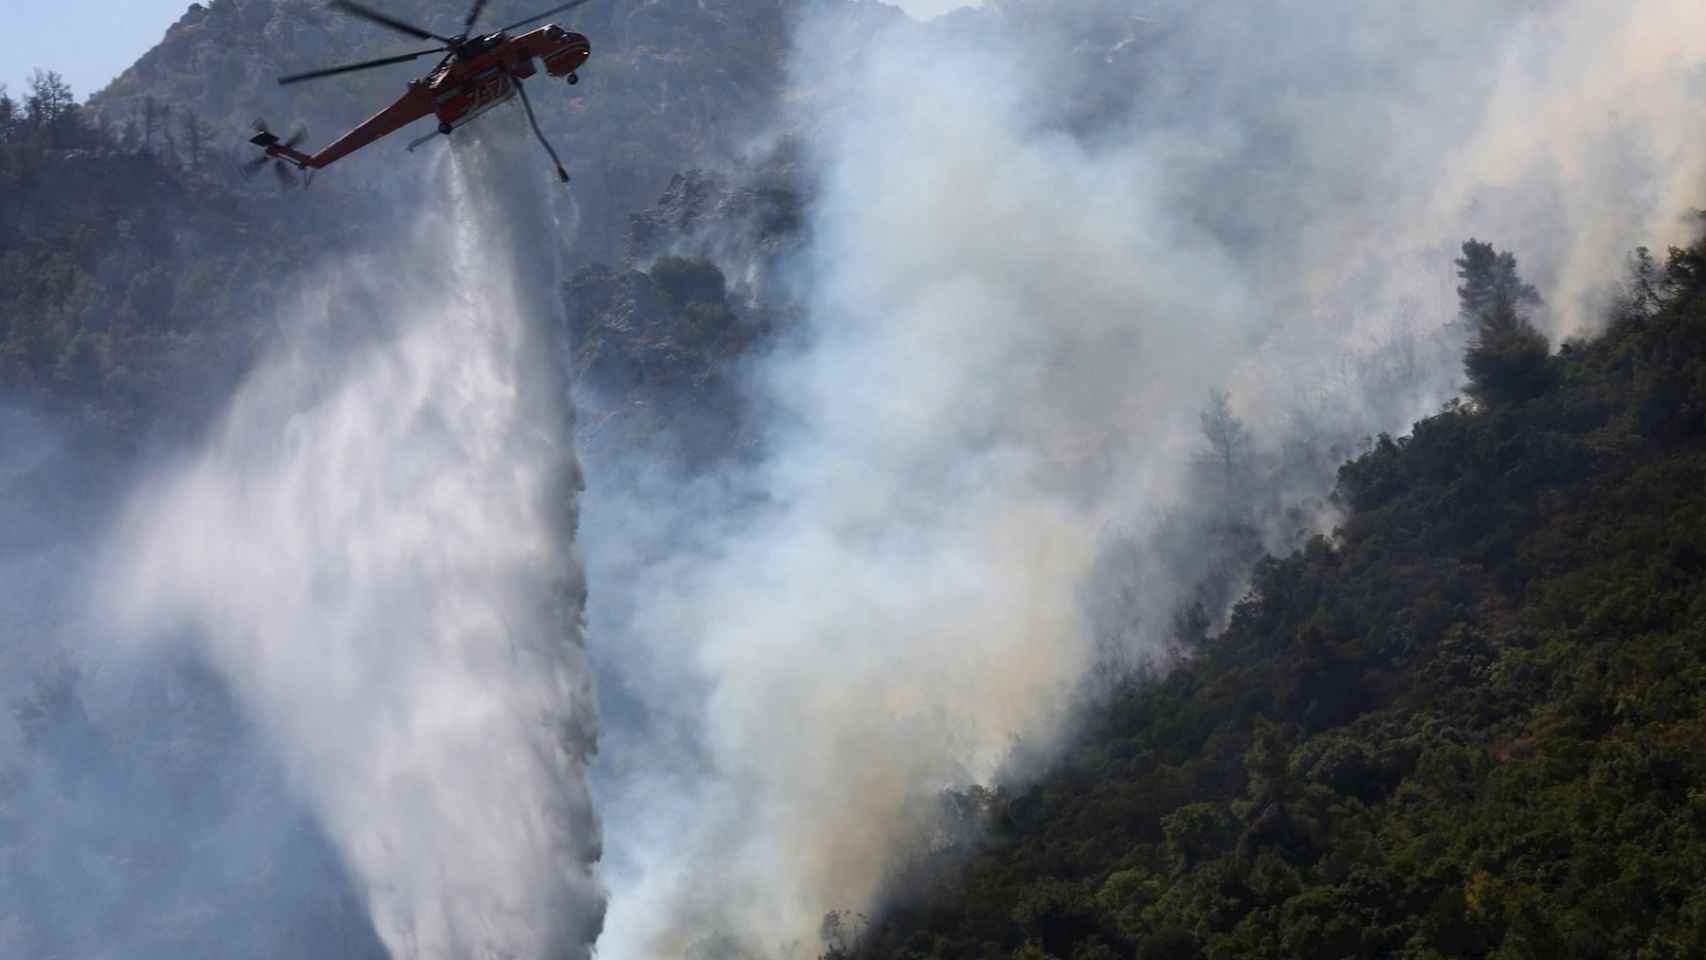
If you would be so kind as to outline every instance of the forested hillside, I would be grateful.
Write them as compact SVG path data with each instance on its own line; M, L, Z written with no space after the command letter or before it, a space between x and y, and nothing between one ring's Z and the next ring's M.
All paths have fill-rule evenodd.
M1159 571L1181 590L1118 594L1092 630L1132 634L1156 670L1114 681L1107 662L1064 750L1000 788L950 791L929 846L914 851L871 914L829 913L821 932L831 960L1184 960L1188 958L1680 958L1706 955L1706 242L1630 261L1623 293L1596 338L1553 345L1535 327L1541 300L1510 255L1472 239L1457 262L1462 325L1466 394L1401 437L1349 438L1414 417L1349 418L1262 449L1224 392L1210 394L1201 449L1178 472L1193 495L1150 537L1109 535L1086 595ZM91 538L129 461L197 434L251 369L315 265L350 251L384 249L417 207L427 156L390 139L326 172L313 187L238 174L254 117L320 146L395 96L418 70L406 65L281 90L277 74L408 50L410 42L308 0L217 0L192 4L161 43L85 104L51 72L0 99L0 411L0 446L23 452L10 538L33 551L72 530ZM576 177L550 200L560 221L579 448L594 497L667 463L690 481L622 506L664 529L717 511L692 485L764 460L778 417L773 383L746 364L814 335L799 300L822 274L801 261L841 257L823 218L845 231L889 224L819 209L826 161L814 87L877 51L851 42L805 71L788 59L793 26L818 0L604 0L561 19L591 37L593 56L578 86L536 84L541 121ZM137 714L171 722L115 725L85 705L97 675L43 654L6 695L19 737L0 777L0 904L0 954L85 956L133 928L146 955L382 955L346 861L268 753L223 679L190 658L165 664L135 695ZM1026 38L1027 104L1023 138L963 139L985 174L1027 158L1008 147L1063 139L1023 189L1095 208L1128 184L1078 196L1073 163L1131 123L1190 147L1147 178L1190 200L1161 208L1254 268L1205 274L1200 290L1249 283L1261 337L1290 337L1283 274L1397 273L1415 264L1363 240L1408 223L1404 210L1335 235L1331 261L1289 256L1298 212L1364 205L1438 161L1431 153L1364 183L1337 127L1324 135L1287 114L1384 118L1403 127L1454 57L1364 115L1290 90L1314 49L1219 89L1227 41L1112 3L1085 3L1070 17L1048 0L992 0L917 29ZM763 749L725 754L698 689L760 691L834 667L890 594L784 577L728 606L675 597L680 542L611 524L581 546L634 564L593 585L593 646L614 757L763 770ZM672 769L618 799L669 795L626 841L734 904L752 891L722 875L727 823L699 811L714 857L675 836L698 773ZM846 607L787 621L773 650L723 652L723 672L678 681L673 660L711 663L695 632L843 588ZM875 748L761 779L704 780L759 823L763 785L812 782L814 805L888 761ZM701 938L686 957L758 957L717 912L610 889ZM662 600L687 628L645 648L596 614ZM1011 274L1048 273L1054 245L1089 234L1076 214L1000 235L1042 240ZM1390 68L1370 41L1318 85L1362 92ZM387 0L378 6L437 28L458 22L469 0ZM895 258L956 272L967 237L948 233ZM905 195L933 166L896 162L858 200ZM859 136L928 157L961 135L913 144L887 127L893 101ZM877 875L890 854L844 832L823 846ZM829 906L783 867L763 880L800 900L807 927ZM813 668L747 684L729 663L792 658ZM847 0L849 35L902 14L870 0ZM71 609L107 586L68 579L47 563L11 568L65 583ZM1338 397L1419 394L1414 381L1366 377ZM910 659L895 654L868 688L911 691ZM483 22L498 25L553 0L493 0ZM25 651L61 612L58 600L13 631ZM836 512L788 514L784 532L835 530ZM220 819L250 809L286 826L249 845L253 822ZM752 707L781 730L798 691ZM920 778L927 797L961 773L958 759ZM72 440L25 448L37 417ZM1025 323L1045 332L1063 318L1045 299ZM953 452L960 434L945 427L916 446ZM220 836L186 858L177 837L200 837L211 823ZM804 820L827 836L847 824L812 808ZM1212 103L1213 136L1181 136ZM879 695L859 695L853 715L887 710ZM835 571L875 567L860 545ZM1117 257L1091 285L1129 280ZM1429 353L1392 364L1434 375ZM913 351L956 354L972 335ZM664 675L640 697L619 681ZM1017 420L1029 394L998 396ZM919 296L943 316L976 312ZM484 120L526 135L522 116ZM1021 79L982 71L993 92ZM979 652L943 661L977 671ZM1013 299L1001 276L987 302ZM15 593L45 592L14 572Z
M1402 438L1382 437L1338 473L1343 525L1290 557L1263 561L1223 634L1180 636L1190 655L1164 679L1134 682L1092 715L1068 756L1032 787L962 796L963 811L986 822L986 840L920 853L889 907L872 922L833 914L825 926L841 957L1067 958L1696 957L1706 946L1706 534L1706 245L1672 251L1663 265L1638 252L1625 298L1604 335L1551 355L1524 315L1536 299L1509 256L1471 242L1459 263L1464 314L1477 334L1466 356L1471 401L1452 404Z
M175 429L192 425L223 400L268 332L257 321L254 306L288 290L291 275L319 251L338 248L362 221L309 233L304 216L273 189L245 196L237 171L214 146L185 136L195 128L173 124L181 149L167 149L161 130L148 140L100 126L56 75L48 72L18 98L0 92L0 221L8 226L0 236L0 388L19 391L33 401L109 427L114 438L164 425Z

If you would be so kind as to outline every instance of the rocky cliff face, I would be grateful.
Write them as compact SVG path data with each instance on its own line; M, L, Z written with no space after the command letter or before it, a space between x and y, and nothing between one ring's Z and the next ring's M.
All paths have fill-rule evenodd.
M738 388L734 370L791 328L797 311L787 292L788 260L805 241L804 214L807 192L792 145L786 145L741 179L697 170L677 176L654 205L630 218L619 265L592 264L576 272L564 288L577 373L584 441L594 449L603 444L650 445L693 466L750 452L758 440L752 429L751 399Z

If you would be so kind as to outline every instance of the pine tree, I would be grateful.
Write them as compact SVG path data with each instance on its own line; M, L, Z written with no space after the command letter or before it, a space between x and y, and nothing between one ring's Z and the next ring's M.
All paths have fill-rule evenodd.
M180 118L188 166L193 171L200 171L206 144L210 132L208 127L192 109L186 107L181 114Z
M143 146L145 150L152 151L155 135L160 126L161 111L158 103L152 95L143 97L142 106L142 126Z
M175 168L179 165L179 156L178 141L173 129L172 116L173 112L170 105L160 105L157 115L164 149L162 155L168 165Z
M19 122L19 112L17 104L10 96L5 85L0 82L0 143L14 142L15 130Z
M1668 303L1672 292L1669 279L1647 246L1637 246L1630 259L1626 291L1622 305L1622 312L1625 317L1636 318L1649 318L1654 315Z
M1543 302L1536 289L1521 280L1517 270L1517 261L1513 253L1497 251L1491 244L1471 239L1462 245L1463 256L1454 261L1458 276L1464 283L1457 288L1461 315L1472 323L1492 310L1498 301L1506 299L1524 320Z
M57 72L36 69L30 80L31 92L25 102L25 113L34 138L53 146L69 146L75 141L78 126L77 105L72 89Z
M1463 256L1454 261L1462 284L1458 289L1460 316L1468 323L1473 336L1463 358L1468 382L1465 391L1480 404L1488 407L1506 405L1533 397L1546 388L1548 339L1535 328L1529 318L1542 301L1535 288L1521 280L1514 255L1472 238L1462 246Z
M1225 517L1229 521L1245 507L1251 451L1251 435L1245 424L1232 412L1229 397L1224 391L1211 392L1207 408L1198 416L1203 444L1193 459L1193 467L1203 483L1205 492L1212 490Z

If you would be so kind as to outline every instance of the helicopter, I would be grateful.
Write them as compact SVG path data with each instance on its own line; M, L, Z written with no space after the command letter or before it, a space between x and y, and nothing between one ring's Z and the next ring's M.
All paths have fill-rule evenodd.
M591 55L588 38L551 23L512 37L510 31L582 5L590 0L574 0L488 33L472 32L488 0L475 0L457 36L441 36L350 0L331 0L332 8L418 39L440 41L442 47L279 77L281 87L309 80L407 62L438 52L446 55L426 76L408 82L407 89L399 99L311 156L296 149L302 133L282 141L259 120L250 142L265 152L248 164L253 170L272 161L281 175L290 174L289 165L309 175L421 118L437 115L437 129L409 144L410 152L439 135L445 136L513 97L520 99L536 137L551 158L560 181L568 183L569 174L539 126L522 81L537 74L536 59L549 76L577 84L578 70Z

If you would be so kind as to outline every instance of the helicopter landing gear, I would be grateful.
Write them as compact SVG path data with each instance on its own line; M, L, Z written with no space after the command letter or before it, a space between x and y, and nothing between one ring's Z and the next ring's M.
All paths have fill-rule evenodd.
M578 74L574 73L569 73L566 78L566 82L570 85L578 84L579 81Z
M448 136L454 128L450 123L441 121L438 127L439 134Z

